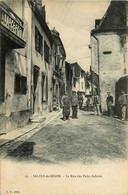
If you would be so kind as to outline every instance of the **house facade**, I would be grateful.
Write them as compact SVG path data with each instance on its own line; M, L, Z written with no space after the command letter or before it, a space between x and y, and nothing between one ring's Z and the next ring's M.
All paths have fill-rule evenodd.
M60 99L64 92L65 88L65 60L66 54L61 39L57 33L56 39L51 32L46 22L45 6L42 6L42 0L21 0L17 1L11 0L9 2L5 0L0 2L0 12L1 16L0 25L0 90L0 131L4 133L25 125L29 122L30 116L45 115L53 110L53 94L57 93L58 103L60 107Z
M31 36L29 36L31 31L31 20L30 22L31 11L27 1L15 1L15 4L13 0L9 1L0 1L0 13L1 17L0 22L0 125L0 132L4 133L8 130L10 130L19 126L24 125L28 121L30 113L30 88L31 66L30 54L31 48Z
M81 93L85 93L85 71L81 68L77 62L70 64L72 71L72 91L75 91Z
M88 95L91 96L92 95L92 91L91 78L91 73L89 72L85 72L85 95L88 96Z
M68 95L71 99L72 93L72 79L73 75L72 68L70 65L71 64L66 61L65 64L65 68L66 82L66 90L68 94Z
M128 53L127 51L128 37L127 32L128 6L128 2L124 1L111 1L110 5L102 19L100 21L99 19L95 21L95 29L92 30L90 35L91 39L91 63L92 81L92 85L93 91L96 90L100 96L101 98L101 104L103 112L107 110L106 101L107 96L107 92L111 92L111 93L114 98L114 105L116 104L115 101L117 95L116 92L116 84L120 78L126 76L128 73L128 61L127 57Z
M31 39L32 44L31 49L31 105L32 113L35 114L40 114L44 115L51 111L52 111L52 69L53 71L52 64L52 56L51 58L52 51L53 39L49 28L45 20L45 10L43 6L42 5L42 1L36 1L38 2L33 1L29 1L29 4L31 8L31 16L32 26L31 33L32 41Z
M51 29L52 36L54 41L53 48L52 63L53 61L53 74L52 78L53 92L53 110L59 109L61 106L61 101L63 94L64 96L66 84L65 71L65 64L66 54L62 41L60 37L60 34L56 31L55 27L52 31Z

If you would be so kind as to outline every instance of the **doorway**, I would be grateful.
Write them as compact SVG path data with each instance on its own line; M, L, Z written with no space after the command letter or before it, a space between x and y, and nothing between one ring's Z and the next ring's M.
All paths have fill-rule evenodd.
M4 50L0 50L0 102L4 102L5 100L5 51Z
M39 71L39 67L38 66L34 66L33 77L33 84L34 88L33 91L34 89L33 94L33 114L38 113L38 85Z

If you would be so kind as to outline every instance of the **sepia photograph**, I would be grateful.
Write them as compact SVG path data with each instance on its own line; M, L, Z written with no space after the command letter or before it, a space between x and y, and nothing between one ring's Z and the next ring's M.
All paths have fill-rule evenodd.
M0 0L0 195L11 195L15 194L20 195L128 195L128 0L17 0Z

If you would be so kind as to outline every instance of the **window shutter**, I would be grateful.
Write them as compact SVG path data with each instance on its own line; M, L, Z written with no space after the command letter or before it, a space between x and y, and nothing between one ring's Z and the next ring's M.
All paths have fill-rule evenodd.
M46 101L48 101L48 77L46 75Z
M21 90L23 94L26 94L27 92L27 78L23 76L22 75L22 80L21 85L22 89Z
M75 77L80 77L80 72L79 68L75 67Z
M44 96L45 96L44 92L45 84L45 75L46 74L42 73L42 101L44 101Z
M26 94L27 92L27 77L22 76L18 74L17 75L16 73L15 78L14 93L17 94Z

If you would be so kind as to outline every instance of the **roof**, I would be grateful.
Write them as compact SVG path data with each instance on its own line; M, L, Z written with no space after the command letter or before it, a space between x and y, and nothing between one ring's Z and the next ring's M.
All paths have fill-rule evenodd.
M71 63L70 66L77 66L81 71L85 72L76 61L75 63Z
M39 10L39 6L37 4L33 4L35 3L31 0L28 0L29 4L32 6L33 10L34 13L39 22L47 36L48 37L51 44L52 45L54 40L53 39L51 32L45 20L43 13L42 13L40 8ZM43 10L43 7L42 8Z
M112 31L125 31L127 29L126 26L126 3L128 7L128 2L126 1L111 1L111 2L106 12L101 20L96 20L96 24L95 29L92 30L93 33L105 32Z
M66 53L64 47L64 46L61 39L60 40L60 36L58 32L54 29L52 30L51 31L54 41L57 46L60 46L60 50L63 56L66 57Z
M122 77L117 81L126 80L128 81L128 75Z

